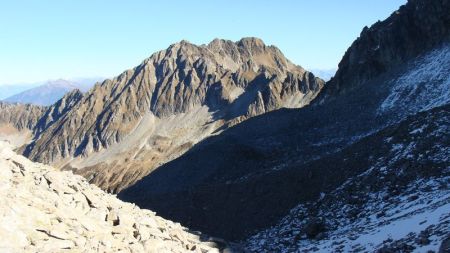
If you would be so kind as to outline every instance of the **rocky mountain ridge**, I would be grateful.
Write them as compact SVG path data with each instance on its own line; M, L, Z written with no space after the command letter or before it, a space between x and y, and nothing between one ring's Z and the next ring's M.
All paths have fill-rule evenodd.
M379 21L370 27L364 27L360 35L352 44L343 56L336 74L328 84L321 97L336 98L338 93L344 93L356 86L363 84L369 80L393 69L403 65L409 61L449 40L450 28L450 16L447 10L450 9L450 2L446 0L432 0L428 1L416 0L409 0L408 3L402 6L384 21Z
M59 100L55 103L47 108L47 109L41 116L34 126L33 129L35 137L33 138L38 138L39 134L44 131L61 118L77 104L83 98L83 94L79 89L74 89L66 94Z
M216 39L207 45L197 46L185 41L171 45L168 49L155 53L135 68L124 72L117 77L97 85L73 104L70 109L47 128L39 126L39 133L25 149L25 155L34 160L52 164L58 167L72 170L83 175L98 185L113 192L118 192L150 172L153 168L182 154L200 140L248 118L283 107L297 108L308 104L316 96L325 83L310 73L288 61L276 47L266 45L258 38L245 38L237 42ZM178 125L167 125L174 121L179 121Z

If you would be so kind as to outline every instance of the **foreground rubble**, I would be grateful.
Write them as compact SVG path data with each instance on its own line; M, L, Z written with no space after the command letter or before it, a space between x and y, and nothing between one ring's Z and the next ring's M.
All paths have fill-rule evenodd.
M140 209L132 204L126 203L90 184L80 176L75 175L67 171L57 171L51 167L32 162L25 158L14 153L6 142L0 142L0 252L158 252L219 252L216 243L208 240L207 236L197 235L189 232L179 224L164 219L158 216L152 211Z

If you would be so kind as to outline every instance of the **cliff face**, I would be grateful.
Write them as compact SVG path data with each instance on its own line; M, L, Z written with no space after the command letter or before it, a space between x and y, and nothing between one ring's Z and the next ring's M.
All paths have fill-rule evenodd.
M408 61L426 52L448 40L450 37L450 1L446 0L432 0L428 1L416 0L409 0L407 4L403 6L384 21L376 23L369 28L365 27L362 31L358 39L356 39L346 52L339 64L338 70L336 74L328 84L323 93L324 97L332 97L337 94L343 93L384 73L403 65Z
M26 149L25 154L32 159L73 170L84 175L103 188L115 191L122 189L148 173L154 167L179 155L203 138L253 116L284 107L298 108L308 104L316 96L325 83L310 73L288 61L276 47L265 45L261 40L254 38L245 38L237 42L216 39L207 45L197 46L185 41L172 45L167 49L156 53L133 69L126 71L117 77L97 85L82 97L76 99L64 113L53 117L54 112L48 112L51 124L40 122L37 130L38 136Z

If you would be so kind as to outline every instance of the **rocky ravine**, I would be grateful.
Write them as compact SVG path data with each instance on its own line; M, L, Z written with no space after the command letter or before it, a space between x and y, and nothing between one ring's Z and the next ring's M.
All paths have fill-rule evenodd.
M173 159L186 151L199 141L251 117L283 107L296 108L309 104L323 87L325 82L287 60L277 47L265 45L259 38L245 38L237 42L217 39L206 45L198 46L185 41L171 45L168 49L155 53L135 68L126 71L117 77L97 85L81 97L74 100L68 95L62 99L75 101L70 108L51 120L51 124L40 125L33 142L23 150L25 155L33 160L51 164L56 167L68 169L84 176L94 183L113 192L118 192L147 174L153 169L163 163Z
M190 233L178 223L174 223L157 216L154 212L140 209L132 204L126 203L90 184L80 176L74 175L70 172L62 172L41 164L34 163L10 150L11 146L5 142L0 142L0 252L156 252L218 252L215 243L202 236Z

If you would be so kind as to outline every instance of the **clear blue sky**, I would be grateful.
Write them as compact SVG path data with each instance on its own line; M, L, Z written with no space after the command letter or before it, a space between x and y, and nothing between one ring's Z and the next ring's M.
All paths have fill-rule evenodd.
M243 0L142 1L138 0L121 1L109 0L5 0L0 3L0 84L41 81L46 79L100 76L107 77L115 76L124 70L135 66L156 51L167 48L170 44L184 39L197 44L207 43L215 38L238 40L242 37L254 36L263 39L266 43L278 46L291 61L307 68L327 69L336 67L346 49L359 34L363 27L384 19L407 0L281 0L277 1Z

